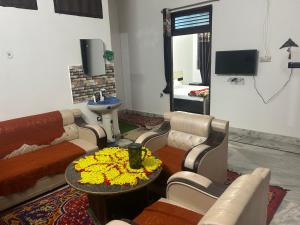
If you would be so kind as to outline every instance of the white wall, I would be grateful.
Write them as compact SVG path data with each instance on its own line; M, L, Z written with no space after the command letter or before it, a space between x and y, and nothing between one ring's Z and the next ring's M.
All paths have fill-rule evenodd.
M198 35L196 34L190 34L192 35L188 35L174 36L172 42L173 46L173 70L175 75L177 73L175 72L183 73L183 82L184 84L188 84L194 82L196 82L201 83L202 79L201 78L200 70L196 67L198 67L197 61L198 55L197 48L198 50Z
M0 7L0 28L1 32L0 37L0 120L4 120L12 118L40 113L53 110L78 107L82 108L87 114L91 115L86 108L85 104L81 104L74 106L72 102L71 87L68 70L68 65L81 65L81 59L79 39L84 38L99 38L103 40L107 48L111 48L110 28L108 10L108 0L102 0L104 19L100 19L54 14L53 0L38 0L39 11L25 10L21 9ZM8 59L6 55L6 51L12 51L14 55L14 59ZM88 117L93 120L96 117Z
M183 74L183 83L186 84L193 82L193 35L186 35L182 36L177 36L173 38L173 69L174 73L178 72L182 72Z
M132 103L135 110L157 113L161 114L169 109L169 97L160 98L160 92L165 87L163 56L162 17L160 11L164 8L171 8L198 2L198 0L175 0L119 0L120 18L120 32L128 34L131 76L132 82ZM217 117L230 120L231 126L291 136L300 137L300 121L298 117L300 113L299 89L300 79L300 70L295 70L294 77L286 90L276 99L268 105L264 105L258 97L253 88L253 78L246 78L245 86L232 86L227 81L228 77L212 75L212 91L211 114ZM262 39L264 18L266 6L266 0L222 0L213 4L213 52L220 50L247 49L252 48L263 49ZM271 96L284 82L288 78L287 59L287 54L285 50L279 50L280 46L290 37L300 44L300 31L297 27L297 23L300 19L298 11L300 7L300 2L296 0L271 0L271 34L270 44L272 59L272 63L260 64L257 78L258 86L267 98ZM300 60L300 50L295 49L296 60ZM214 56L213 54L212 72L214 73Z
M125 97L124 88L124 73L122 67L122 57L121 40L119 24L119 14L118 9L117 0L110 0L108 1L109 13L110 25L112 50L114 51L115 71L116 85L117 93L117 97L121 100L122 104L120 108L125 109L129 108L129 105L127 104L128 98Z
M285 90L273 101L268 105L264 105L256 93L253 87L253 78L247 77L245 86L234 86L226 82L227 77L213 75L212 80L212 107L211 111L213 115L230 120L231 126L297 137L300 137L300 122L299 118L300 112L300 94L299 90L300 80L300 70L295 70L294 75L291 82ZM228 0L214 5L213 24L213 52L218 50L245 49L258 48L263 56L263 25L266 6L266 1L258 0L246 1L248 0ZM286 50L279 50L282 44L290 37L296 42L300 44L300 30L295 26L295 22L300 20L300 15L298 11L300 8L300 2L296 0L271 0L270 17L270 47L272 59L272 63L259 63L257 78L258 87L266 98L270 98L283 84L288 78L290 72L287 67L288 60ZM296 54L294 60L300 61L300 50L294 49ZM214 61L212 65L214 72ZM215 57L213 53L213 62Z
M198 34L193 34L193 79L192 77L193 82L201 83L202 82L201 73L199 69L198 68Z

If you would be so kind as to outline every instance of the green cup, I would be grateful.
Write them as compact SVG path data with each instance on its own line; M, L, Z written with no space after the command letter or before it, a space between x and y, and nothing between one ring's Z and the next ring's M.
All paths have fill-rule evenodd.
M140 169L142 167L142 163L144 160L146 156L146 149L143 149L141 144L133 143L128 146L129 160L130 167L133 169ZM144 152L144 156L142 156L142 152Z

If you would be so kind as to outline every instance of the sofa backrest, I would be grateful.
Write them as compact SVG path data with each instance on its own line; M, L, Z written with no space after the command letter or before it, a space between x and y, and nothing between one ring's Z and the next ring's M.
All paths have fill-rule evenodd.
M11 158L21 154L37 150L46 146L60 143L64 141L67 141L75 139L79 137L79 133L78 128L74 123L74 116L72 110L65 110L61 111L57 111L26 117L5 121L0 122L0 158Z
M79 136L79 132L78 127L75 123L75 121L74 114L80 112L80 110L63 110L59 111L62 117L63 122L64 130L65 131L62 136L54 140L51 144L56 144L60 143L64 141L70 141L78 138Z
M174 147L179 148L183 150L188 150L195 146L204 142L208 137L210 133L211 128L211 124L213 117L205 115L196 114L184 112L172 112L174 113L169 113L165 115L165 119L170 120L171 129L169 133L168 140L168 145Z
M238 178L233 182L208 211L198 224L199 225L266 225L267 217L268 194L268 190L270 177L270 169L258 168L253 173L248 175L244 175Z

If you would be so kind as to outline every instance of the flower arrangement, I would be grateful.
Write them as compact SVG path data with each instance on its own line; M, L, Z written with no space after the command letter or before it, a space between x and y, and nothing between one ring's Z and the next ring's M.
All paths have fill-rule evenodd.
M160 167L162 163L160 160L153 156L150 150L144 147L143 147L146 151L146 155L145 159L142 163L143 167L139 169L134 169L130 168L129 161L129 155L127 149L122 148L118 147L110 147L99 151L92 155L90 155L73 162L75 170L80 173L81 179L77 182L84 184L91 184L95 185L104 183L110 185L125 185L127 184L133 186L137 184L139 180L147 180L150 178L148 176Z

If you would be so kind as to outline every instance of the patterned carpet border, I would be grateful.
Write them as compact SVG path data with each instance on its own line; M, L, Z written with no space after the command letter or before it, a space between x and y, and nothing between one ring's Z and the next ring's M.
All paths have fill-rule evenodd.
M142 113L132 112L119 112L118 114L119 120L126 122L130 124L138 125L144 127L151 128L149 127L154 127L163 123L164 122L164 118L160 117L156 117L144 115L140 114Z

